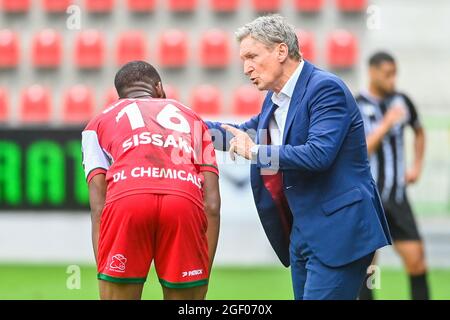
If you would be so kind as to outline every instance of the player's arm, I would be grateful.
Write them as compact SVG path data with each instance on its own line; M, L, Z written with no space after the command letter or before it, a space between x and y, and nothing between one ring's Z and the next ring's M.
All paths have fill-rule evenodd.
M228 151L230 146L229 142L233 136L228 133L222 127L223 123L233 127L245 132L248 132L250 136L255 136L259 121L259 115L256 115L249 120L241 124L234 124L218 122L205 121L206 125L207 125L214 144L214 148L218 150L224 151Z
M213 263L218 241L220 225L220 208L221 202L219 190L219 185L218 181L219 177L219 173L213 143L206 124L202 122L202 137L196 141L201 141L201 148L198 149L202 152L197 156L200 161L197 168L204 178L203 187L203 194L204 208L208 223L207 232L207 236L209 255L209 267L210 275Z
M378 148L385 135L389 132L394 125L403 120L406 114L404 109L401 107L393 107L387 111L380 125L369 134L366 139L368 150L369 156L373 154Z
M98 174L93 176L88 185L89 191L89 199L91 211L92 238L93 249L96 261L97 261L98 243L100 228L100 224L101 216L105 202L107 184L106 183L105 174Z
M409 124L414 131L414 157L413 166L407 171L406 176L406 180L407 184L411 184L416 182L419 178L421 174L423 166L425 151L425 146L426 142L425 131L422 125L420 120L415 106L408 96L403 95L410 114L410 119Z
M219 189L218 177L216 173L211 172L207 171L203 171L202 173L204 177L203 193L204 197L204 207L205 213L207 217L208 222L207 235L209 255L210 262L209 265L209 269L211 273L211 271L215 255L218 242L219 233L220 225L220 211L221 201Z
M406 181L408 184L415 183L419 178L421 174L423 166L425 150L425 130L421 127L414 129L414 157L413 166L407 173L406 177Z
M82 145L83 165L85 172L86 180L88 184L89 192L89 198L91 210L92 234L93 247L96 260L97 262L97 254L99 233L101 212L102 212L105 200L106 192L106 184L105 175L110 165L110 161L106 156L100 144L97 134L95 130L90 130L89 124L87 129L82 132Z

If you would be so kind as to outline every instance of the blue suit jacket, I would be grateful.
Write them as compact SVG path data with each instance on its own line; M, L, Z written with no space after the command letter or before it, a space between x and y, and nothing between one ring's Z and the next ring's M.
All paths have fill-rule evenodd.
M283 189L293 216L293 225L290 237L291 244L306 243L317 257L325 264L332 267L342 266L373 252L377 249L391 243L390 234L376 185L370 171L363 122L355 101L349 89L337 76L319 69L305 61L291 100L281 146L263 145L259 149L257 163L251 164L251 181L256 207L268 239L283 264L289 266L289 245L283 230L273 199L263 183L261 176L261 168L280 169L283 175ZM233 125L239 129L256 131L256 144L262 144L265 140L265 135L262 129L267 129L274 107L271 98L273 92L268 92L260 114L240 125ZM207 122L214 140L216 148L227 150L230 136L225 135L218 122ZM223 134L220 140L216 130Z

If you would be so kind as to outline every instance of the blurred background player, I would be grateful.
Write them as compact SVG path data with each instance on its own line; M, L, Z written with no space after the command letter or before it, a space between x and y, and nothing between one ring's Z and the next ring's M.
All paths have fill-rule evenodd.
M92 218L92 237L97 266L101 299L140 299L152 259L166 299L203 299L206 293L209 275L218 241L220 200L218 182L218 171L212 142L203 121L191 110L177 101L166 99L159 74L151 65L142 61L135 61L126 64L116 73L115 84L120 99L89 123L82 134L83 162L88 183Z
M383 52L377 52L369 60L369 88L358 95L357 99L364 121L372 172L379 188L394 244L396 250L402 259L410 279L411 295L413 299L429 299L427 279L427 269L425 260L424 247L406 192L407 185L415 183L419 178L422 170L425 148L425 134L414 105L408 96L396 90L396 82L397 68L395 60L390 54ZM406 170L406 160L404 130L408 124L414 130L414 158L410 169ZM360 299L373 299L372 291L364 284L360 295Z

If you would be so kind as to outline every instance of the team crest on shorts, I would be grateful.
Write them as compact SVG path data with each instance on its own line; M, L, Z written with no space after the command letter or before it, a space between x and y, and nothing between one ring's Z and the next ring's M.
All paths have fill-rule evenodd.
M117 254L113 256L112 256L110 265L109 266L110 270L118 272L125 272L127 258L123 257L125 256L121 254Z

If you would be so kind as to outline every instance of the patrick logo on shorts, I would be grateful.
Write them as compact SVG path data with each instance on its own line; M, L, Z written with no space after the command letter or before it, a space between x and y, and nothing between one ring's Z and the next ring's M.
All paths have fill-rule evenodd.
M119 272L124 272L125 270L127 259L121 254L117 254L113 256L112 255L110 266L109 266L111 270Z

